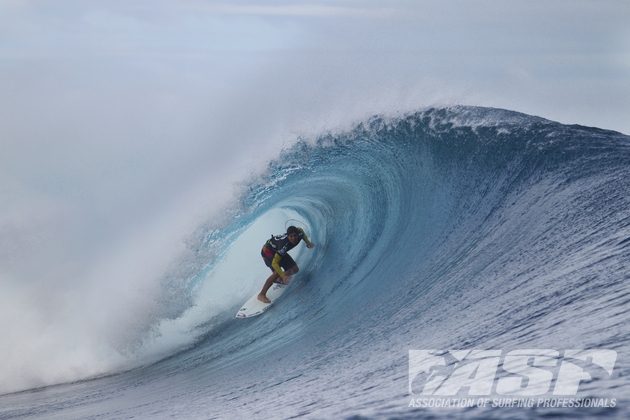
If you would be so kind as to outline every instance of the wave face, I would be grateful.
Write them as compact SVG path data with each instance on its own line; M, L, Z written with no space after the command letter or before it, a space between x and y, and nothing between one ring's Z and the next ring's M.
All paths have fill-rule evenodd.
M199 294L194 307L165 322L181 323L192 345L154 364L112 376L0 397L0 416L78 417L96 415L119 418L139 415L200 417L290 416L328 417L453 415L453 411L408 408L408 351L414 349L565 349L606 348L619 352L613 376L598 375L580 388L588 395L622 397L629 392L630 320L630 137L618 133L592 128L564 125L515 112L473 107L429 109L399 118L375 117L342 134L327 134L313 141L300 141L269 166L266 177L248 186L240 209L228 226L213 232L197 245L225 249L217 259L190 278L190 292ZM232 319L240 304L259 288L267 274L257 252L268 235L282 232L286 219L301 220L317 245L314 250L297 249L294 255L302 270L280 302L264 315L247 321ZM457 412L460 416L526 417L552 413L554 409L477 409ZM608 411L563 408L555 414L573 416L612 414ZM629 404L619 404L611 413L627 418ZM163 322L160 335L168 334Z

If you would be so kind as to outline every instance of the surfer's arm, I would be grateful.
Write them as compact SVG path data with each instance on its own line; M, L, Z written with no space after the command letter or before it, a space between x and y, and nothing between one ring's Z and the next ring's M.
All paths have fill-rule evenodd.
M309 239L306 233L302 228L298 228L302 233L302 238L308 248L312 248L313 246L312 242Z
M283 256L276 252L272 261L272 267L277 274L282 278L284 279L286 275L280 266L280 262Z

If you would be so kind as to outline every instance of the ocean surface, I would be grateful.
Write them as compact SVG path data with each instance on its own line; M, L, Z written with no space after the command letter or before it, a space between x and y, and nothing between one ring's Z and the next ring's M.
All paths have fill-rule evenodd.
M0 396L0 418L68 419L73 418L123 419L134 418L444 418L630 417L630 136L603 129L561 124L537 117L499 109L460 106L428 109L396 117L375 116L344 132L323 133L317 138L296 140L263 174L245 184L239 201L220 224L209 224L190 236L191 257L164 278L164 310L141 340L120 349L129 364L100 376ZM596 369L580 384L579 397L616 399L613 408L550 408L484 407L454 408L410 407L409 350L496 349L505 352L521 349L608 349L618 353L612 374ZM284 296L264 315L246 320L233 318L242 303L259 290L269 273L258 252L269 235L282 233L289 224L305 227L316 247L310 251L301 245L291 253L301 267Z

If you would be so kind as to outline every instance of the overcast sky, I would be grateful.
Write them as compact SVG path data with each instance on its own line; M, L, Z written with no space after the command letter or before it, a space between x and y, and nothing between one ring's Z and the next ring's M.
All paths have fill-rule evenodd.
M142 299L154 299L165 264L181 251L182 241L234 194L232 186L260 167L298 136L343 127L375 113L394 114L433 105L466 104L507 108L560 121L630 132L630 1L582 0L341 1L63 0L0 0L0 328L5 342L23 343L20 354L0 345L0 358L19 372L24 369L42 373L31 361L40 360L42 366L61 366L68 346L85 347L85 365L109 337L137 316ZM99 334L76 334L98 323Z

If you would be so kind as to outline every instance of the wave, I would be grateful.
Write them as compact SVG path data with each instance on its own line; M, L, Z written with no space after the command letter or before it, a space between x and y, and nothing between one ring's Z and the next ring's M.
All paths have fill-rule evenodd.
M273 409L282 416L301 414L316 416L397 415L406 413L407 386L407 350L431 348L610 348L619 351L618 372L628 372L628 334L622 331L628 320L630 236L630 137L598 128L566 125L498 108L462 107L432 108L399 117L374 117L343 133L327 133L315 139L301 139L270 164L265 175L249 184L227 226L205 229L193 245L198 259L178 290L190 298L167 318L159 321L134 355L135 363L149 365L104 381L113 402L121 396L113 386L134 377L151 378L130 387L137 400L156 402L183 383L199 392L177 397L175 404L201 410L203 397L213 399L213 415L228 415L252 395L265 392L271 384L284 397L281 409L266 399L249 400L250 410ZM232 319L240 304L260 288L268 272L257 255L268 235L281 233L289 219L301 221L317 246L312 251L297 247L294 257L302 269L283 298L266 315L250 320ZM619 376L594 380L588 387L592 392L628 389ZM73 385L67 394L87 393L85 385ZM164 384L156 394L143 382ZM103 404L86 398L98 413Z

